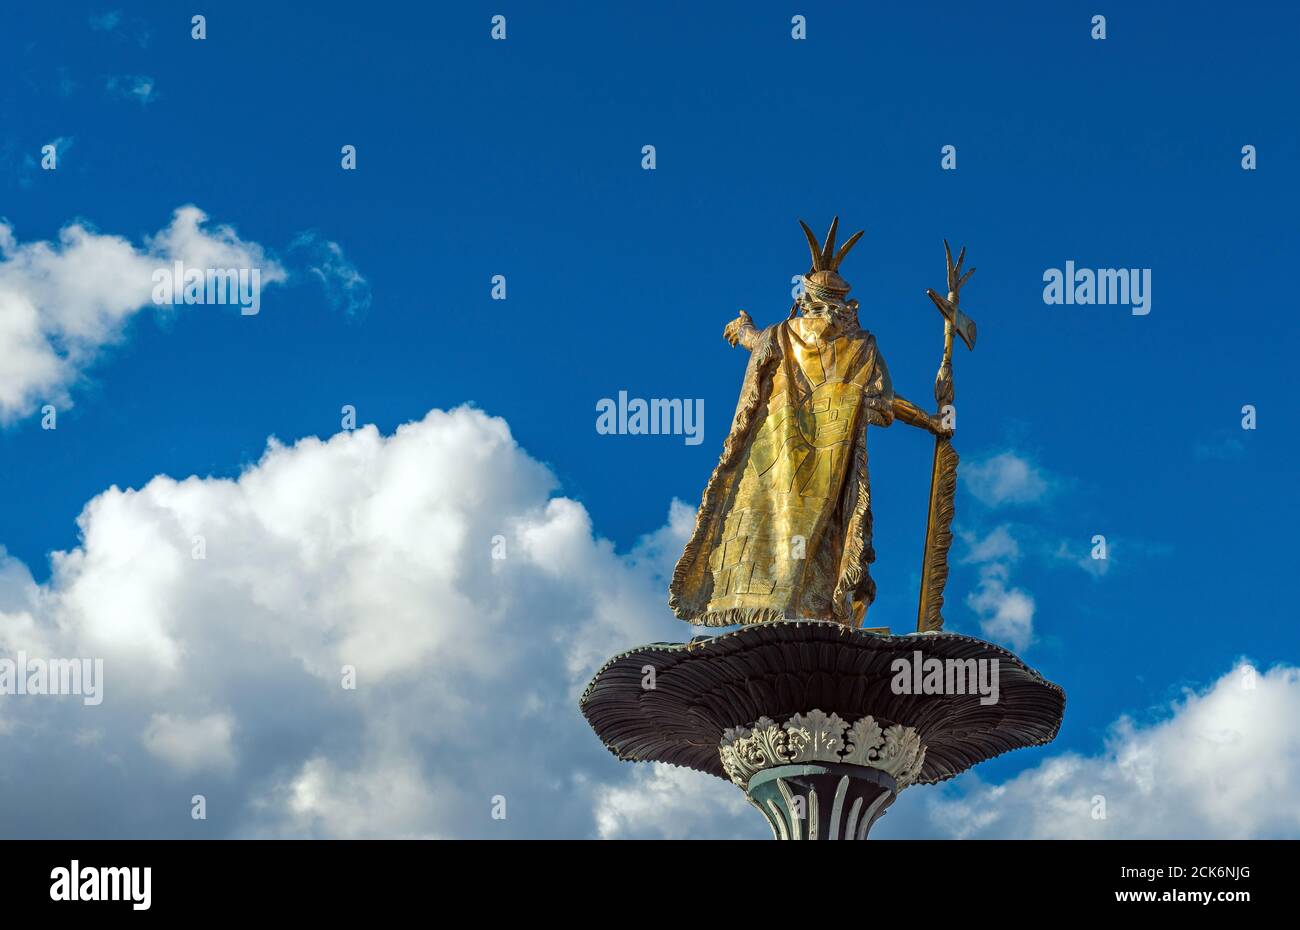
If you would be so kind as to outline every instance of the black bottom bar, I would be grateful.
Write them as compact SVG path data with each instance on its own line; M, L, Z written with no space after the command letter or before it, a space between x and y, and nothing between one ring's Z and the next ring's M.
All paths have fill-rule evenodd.
M0 882L7 917L34 911L80 917L103 915L225 916L382 914L401 909L450 918L464 907L488 917L515 911L542 920L598 914L654 923L681 917L683 904L740 909L759 922L784 913L869 920L875 915L909 911L918 919L1008 914L1023 916L1104 912L1185 915L1193 909L1227 920L1258 904L1276 909L1295 900L1295 843L1279 841L1003 841L989 842L869 841L864 844L495 842L367 841L10 841L0 845Z

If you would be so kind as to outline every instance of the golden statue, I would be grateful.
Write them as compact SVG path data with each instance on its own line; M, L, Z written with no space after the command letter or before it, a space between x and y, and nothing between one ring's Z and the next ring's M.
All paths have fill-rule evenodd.
M1043 745L1056 737L1064 711L1065 693L1003 647L941 629L958 455L952 450L954 336L973 349L976 326L958 307L965 251L954 262L946 241L948 295L926 292L944 318L944 350L934 390L938 413L932 415L897 394L873 336L863 328L838 267L863 233L857 233L836 251L837 219L821 245L803 223L813 262L787 319L760 331L744 311L723 332L727 341L750 351L741 397L718 464L706 487L695 527L670 583L670 604L677 616L696 625L740 627L680 644L657 643L621 652L597 670L579 701L583 714L606 747L622 760L665 762L706 772L737 784L780 839L862 838L906 785L939 783L1012 748ZM867 445L869 426L889 426L897 419L935 434L917 629L923 636L894 636L884 627L861 627L876 591L868 569L874 559ZM899 681L899 661L930 682L934 667L948 670L936 687ZM957 683L977 668L988 668L994 694ZM648 669L657 683L647 691Z
M734 419L718 465L705 488L693 535L676 567L670 587L670 605L678 617L698 626L719 626L799 619L830 620L861 626L876 589L868 568L874 559L867 443L868 426L889 426L896 420L931 431L937 437L917 629L940 629L957 458L949 443L952 402L951 351L954 331L973 348L975 325L957 308L960 288L974 270L961 274L964 249L955 264L948 251L948 297L927 292L945 317L945 349L934 391L941 413L932 415L896 393L874 336L859 325L857 301L846 298L851 286L837 273L842 261L863 234L859 230L836 251L837 216L822 245L802 220L813 264L802 280L802 292L785 320L760 331L744 311L723 330L726 340L751 352Z

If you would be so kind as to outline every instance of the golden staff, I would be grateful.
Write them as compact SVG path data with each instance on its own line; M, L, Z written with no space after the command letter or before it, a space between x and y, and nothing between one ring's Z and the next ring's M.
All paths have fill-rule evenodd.
M959 458L952 446L950 436L936 436L921 579L917 626L918 633L942 630L943 592L948 573L948 554L952 540L951 525L953 517L957 467ZM948 241L944 240L947 269L948 294L946 300L930 288L925 291L944 317L944 346L941 364L936 376L934 392L940 419L946 418L955 396L951 365L954 332L961 337L967 348L973 350L976 338L976 324L958 308L960 288L975 271L974 267L962 274L965 251L963 246L954 265Z

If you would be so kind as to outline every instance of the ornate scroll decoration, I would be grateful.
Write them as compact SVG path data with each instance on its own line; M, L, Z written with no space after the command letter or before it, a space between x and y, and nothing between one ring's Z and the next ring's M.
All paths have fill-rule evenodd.
M881 770L895 778L900 791L920 775L926 751L916 729L896 724L884 729L868 714L850 726L837 715L814 709L805 714L795 714L782 726L766 716L761 718L751 727L729 728L724 731L719 750L723 768L732 782L745 790L753 775L768 768L810 762L825 762L863 766Z
M883 735L882 729L871 716L865 716L853 724L848 733L848 747L842 761L847 764L870 765L872 751L881 744Z
M793 762L798 763L818 761L839 762L843 743L842 738L847 725L838 715L832 714L828 717L821 710L814 710L806 714L796 714L786 724L794 754Z

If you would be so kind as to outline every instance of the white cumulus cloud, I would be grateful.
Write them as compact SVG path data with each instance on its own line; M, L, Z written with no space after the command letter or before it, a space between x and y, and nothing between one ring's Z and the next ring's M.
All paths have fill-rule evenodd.
M0 559L0 651L103 658L103 705L88 708L69 698L5 705L0 770L10 802L0 808L0 834L57 835L56 809L72 816L79 804L59 793L100 799L65 829L80 835L187 835L462 836L595 835L592 771L619 779L623 772L580 718L576 697L596 664L622 648L690 634L667 610L660 558L682 521L626 555L595 535L584 507L555 493L555 477L516 445L505 422L469 408L431 413L385 437L371 425L328 438L269 444L261 460L234 479L157 477L139 489L110 488L88 502L79 519L80 545L52 556L51 578L41 585L13 558ZM189 818L188 799L197 792L208 797L208 822L200 826ZM491 816L497 795L505 799L506 819Z
M967 595L966 603L978 616L982 634L989 639L1018 651L1026 648L1033 642L1035 601L1029 592L1010 583L1011 568L1021 557L1021 549L1008 524L995 527L982 537L969 533L962 534L968 549L961 562L979 566L978 586Z
M170 224L137 247L124 237L100 233L78 221L63 227L56 242L38 241L19 243L10 225L0 220L0 359L0 426L27 415L43 404L67 405L71 388L103 347L117 341L130 317L153 305L153 271L179 261L193 268L260 268L262 285L284 282L287 273L259 244L241 239L230 226L208 224L206 215L194 205L176 209Z
M0 549L0 654L103 658L102 704L87 707L78 696L6 698L0 702L0 834L13 837L105 836L284 837L765 837L768 827L734 787L710 776L666 766L620 764L601 746L578 712L575 699L594 668L615 652L648 642L685 640L691 630L668 615L666 578L691 526L693 511L675 501L667 524L624 553L599 536L581 503L558 495L555 475L517 446L506 423L469 407L431 413L384 436L371 425L325 438L269 443L261 459L234 479L157 477L139 489L110 488L89 501L78 519L79 543L53 556L47 582ZM1154 725L1121 720L1098 755L1039 750L1036 766L998 785L970 773L948 787L908 789L878 830L937 836L1297 836L1300 805L1300 671L1283 668L1252 676L1240 667L1203 692L1190 692ZM1008 529L968 540L982 570L1011 564L1020 548ZM990 614L1017 636L1015 616L1000 606ZM192 820L192 796L205 796L207 820ZM1098 794L1106 799L1106 820L1092 819Z
M744 799L744 795L730 783L683 768L661 763L637 767L625 783L601 786L595 793L597 835L603 839L633 838L678 839L744 839L770 832L761 815Z
M352 315L363 313L370 308L372 297L369 282L346 256L338 243L324 238L314 231L308 231L298 235L291 244L291 250L301 250L306 256L308 274L317 280L331 306Z
M191 772L205 769L228 770L236 766L232 740L234 722L227 713L215 713L193 718L183 718L170 714L160 713L153 715L143 736L144 745L154 755L183 772Z
M105 84L105 89L108 95L115 98L136 103L145 106L155 101L158 97L156 83L152 77L145 75L121 75L108 77Z
M959 474L968 489L982 502L990 506L1033 503L1043 498L1049 489L1049 483L1044 473L1027 460L1013 452L1008 451L981 461L975 461L961 466Z
M1164 719L1144 726L1125 716L1113 724L1103 752L1096 755L1057 754L1002 784L984 784L975 773L963 777L945 793L923 799L930 833L967 838L1294 838L1300 835L1300 729L1294 725L1300 713L1300 668L1280 666L1263 673L1243 661L1204 690L1190 690L1170 706Z

